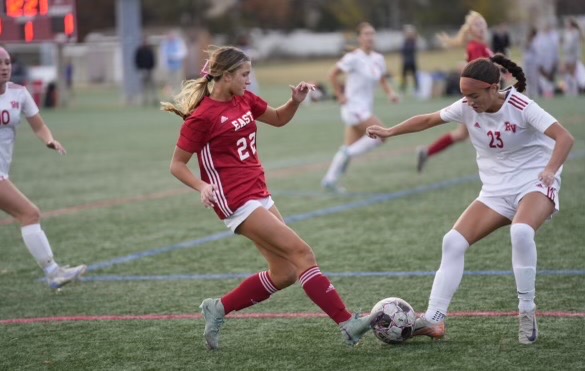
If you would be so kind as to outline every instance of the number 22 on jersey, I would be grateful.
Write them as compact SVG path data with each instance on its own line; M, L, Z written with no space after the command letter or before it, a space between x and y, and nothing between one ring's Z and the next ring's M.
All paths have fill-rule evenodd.
M252 131L247 138L245 137L240 138L236 143L237 145L239 157L242 162L250 157L250 151L252 152L252 156L256 154L255 138L256 133Z

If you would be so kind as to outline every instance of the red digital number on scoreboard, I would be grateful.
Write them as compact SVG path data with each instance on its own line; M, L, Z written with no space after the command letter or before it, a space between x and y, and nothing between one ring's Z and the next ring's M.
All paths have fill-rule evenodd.
M6 15L13 18L28 17L34 17L40 15L47 15L49 7L49 0L5 0Z
M67 41L75 40L77 32L76 27L76 17L75 0L0 0L0 42L27 42L54 41L58 35L63 35Z

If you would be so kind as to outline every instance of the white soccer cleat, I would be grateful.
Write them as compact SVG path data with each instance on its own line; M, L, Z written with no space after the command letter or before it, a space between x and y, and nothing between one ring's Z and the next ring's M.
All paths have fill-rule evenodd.
M370 314L366 316L360 317L359 313L355 313L350 320L344 322L339 324L340 329L343 339L348 346L356 346L367 332L372 329L373 325L382 313L382 311L378 311Z
M58 289L66 284L77 280L85 273L87 269L87 265L80 265L75 267L63 266L65 267L60 267L54 272L46 276L48 284L51 289Z
M203 300L200 306L205 320L204 336L209 350L214 350L219 349L219 331L224 322L225 310L220 299L215 299L210 298Z
M331 182L325 182L325 181L321 183L322 188L326 191L334 194L341 195L347 194L348 192L345 188L335 183Z
M536 318L536 310L529 312L519 312L519 343L528 345L532 344L537 341L538 335L538 328Z

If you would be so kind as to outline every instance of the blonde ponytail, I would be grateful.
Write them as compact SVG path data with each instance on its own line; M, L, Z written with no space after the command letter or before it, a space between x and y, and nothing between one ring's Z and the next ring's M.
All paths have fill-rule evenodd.
M209 86L210 82L207 77L202 77L195 80L188 80L183 83L181 91L173 98L174 103L168 102L161 102L161 110L163 111L175 113L184 120L192 114L200 104L204 97L210 95L210 90Z

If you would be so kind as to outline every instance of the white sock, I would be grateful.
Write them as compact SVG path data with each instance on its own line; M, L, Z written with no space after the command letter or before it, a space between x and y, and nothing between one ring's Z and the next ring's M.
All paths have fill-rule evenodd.
M383 144L383 141L379 139L373 139L365 135L364 136L351 145L349 146L342 146L335 155L325 176L323 179L323 183L336 184L341 176L345 173L350 159L364 154L374 149Z
M537 254L536 245L534 240L535 232L531 226L521 223L516 223L511 226L510 230L512 245L512 264L517 288L519 303L518 307L520 312L529 312L535 310L535 284L536 274Z
M346 152L347 148L348 147L342 146L337 152L334 157L326 174L322 182L330 184L336 184L341 176L346 170L349 163L349 158Z
M28 225L21 228L22 237L27 248L34 258L40 267L44 270L45 274L49 274L55 271L59 267L53 258L53 254L47 238L44 232L41 228L40 224L31 224L33 225Z
M432 323L439 323L443 321L447 315L450 302L460 284L464 270L464 258L466 250L469 248L469 244L465 238L456 230L452 229L443 237L442 256L441 263L439 269L436 273L431 291L428 308L425 314L425 319Z
M374 139L364 134L364 136L351 145L347 147L346 152L350 157L354 157L359 156L371 151L384 143L380 138Z

